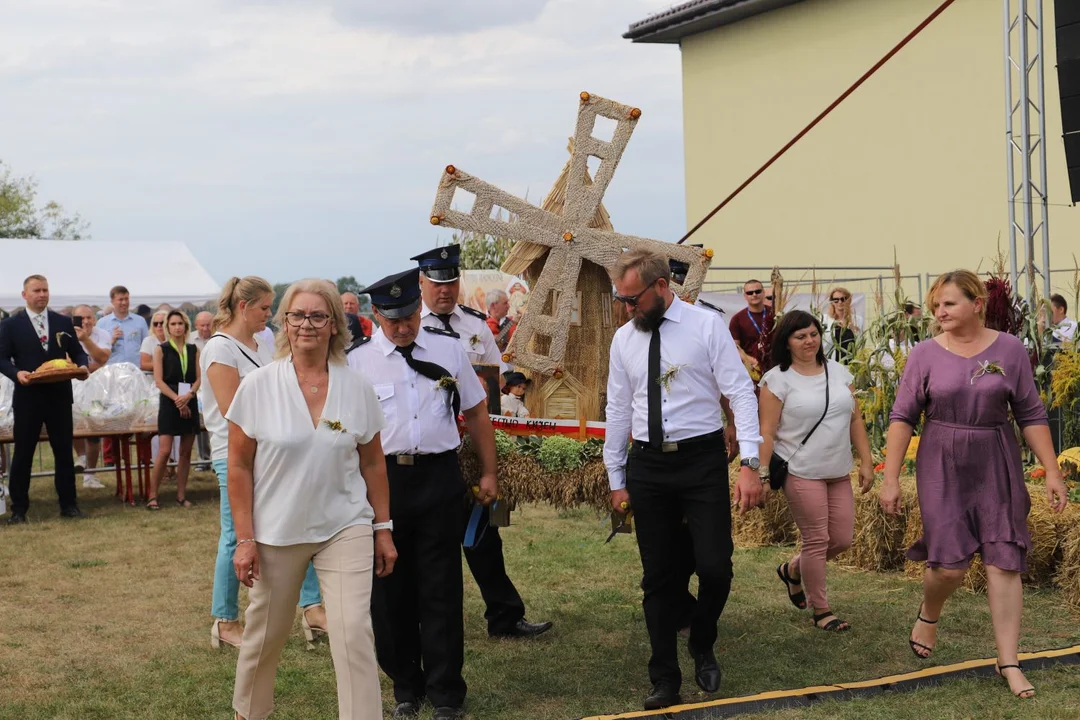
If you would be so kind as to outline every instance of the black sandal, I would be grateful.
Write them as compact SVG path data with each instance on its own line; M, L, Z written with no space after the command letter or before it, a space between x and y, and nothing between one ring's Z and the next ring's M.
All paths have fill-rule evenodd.
M806 609L807 606L805 592L801 590L793 595L790 591L791 586L800 584L791 579L789 572L789 563L785 562L777 567L776 571L779 578L784 582L788 589L787 592L790 602L797 608L801 610Z
M1022 671L1022 667L1020 663L1014 664L1000 665L995 662L995 671L998 676L1001 677L1012 692L1008 680L1001 671L1005 669L1015 668ZM1034 697L1035 689L1033 686L1017 692L1013 692L1014 696L1020 699L1030 699ZM1033 693L1030 695L1025 695L1025 693Z
M177 504L185 508L190 508L196 504L186 498L182 499L177 498Z
M920 659L924 660L929 659L935 649L909 638L909 644L914 654ZM931 621L926 619L921 616L921 612L924 606L921 603L918 613L916 623L920 622L931 625L937 624L937 620ZM918 649L926 650L926 655L921 654Z
M851 626L847 623L834 615L830 610L813 616L813 623L815 627L821 630L831 632L845 632L849 630ZM831 616L834 618L823 626L818 624L821 620Z
M147 500L146 506L147 510L152 511L160 511L160 506L159 506L157 498L151 498Z

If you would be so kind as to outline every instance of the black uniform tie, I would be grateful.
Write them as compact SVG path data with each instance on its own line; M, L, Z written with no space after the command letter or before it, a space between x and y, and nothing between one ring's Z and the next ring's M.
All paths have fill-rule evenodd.
M647 390L649 445L658 450L663 442L664 434L662 411L662 388L660 384L661 370L661 339L659 324L652 332L649 346Z
M445 314L434 313L437 318L441 321L445 329L450 332L455 332L452 327L450 321L452 314L449 313Z
M411 343L408 347L395 346L395 351L401 354L409 367L419 374L439 384L445 378L449 378L449 385L445 389L450 393L453 415L455 419L460 411L460 395L456 381L447 370L435 363L415 359L412 354L416 343Z

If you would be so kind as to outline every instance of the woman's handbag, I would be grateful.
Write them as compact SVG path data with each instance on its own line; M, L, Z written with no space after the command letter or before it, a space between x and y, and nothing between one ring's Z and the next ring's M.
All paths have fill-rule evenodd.
M784 484L789 471L789 461L782 458L774 451L769 463L769 485L774 490L780 490ZM825 408L821 417L805 436L800 444L792 455L792 457L805 446L807 442L826 417L829 407L830 398L829 387L828 360L826 360L825 369L826 390L825 395Z

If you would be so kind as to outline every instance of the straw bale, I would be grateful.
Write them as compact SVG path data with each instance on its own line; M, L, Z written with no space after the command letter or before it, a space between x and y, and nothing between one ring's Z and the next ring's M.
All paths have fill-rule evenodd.
M986 591L986 569L979 553L975 553L973 557L969 568L964 578L962 588L973 593L980 593Z
M1054 570L1061 556L1061 540L1055 520L1056 516L1050 509L1043 496L1042 488L1028 486L1031 493L1031 509L1027 521L1032 543L1027 554L1027 571L1023 576L1023 581L1027 584L1048 586L1053 583Z
M610 492L606 472L602 459L596 458L590 460L580 469L555 473L545 470L533 456L519 453L512 453L498 457L498 478L502 497L512 504L529 503L542 503L551 505L558 509L566 509L578 507L591 507L603 513L608 506ZM459 456L459 463L465 483L475 485L480 477L480 463L470 443L463 443Z
M1060 588L1065 601L1073 606L1080 607L1080 523L1074 529L1073 534L1062 542L1062 558L1058 565L1055 577L1055 585Z
M908 511L903 542L905 550L915 543L922 535L921 509L916 501ZM904 566L904 576L912 580L921 581L923 577L924 563L905 559Z
M754 509L741 516L733 505L732 512L732 534L735 544L741 547L749 548L773 545L793 545L798 537L798 532L785 497L782 492L769 492L763 507ZM734 494L734 481L728 490L733 500ZM734 478L738 472L733 469L730 476Z
M899 570L904 568L905 535L909 516L913 507L917 508L917 498L913 483L902 484L902 496L901 511L897 516L888 515L881 509L878 493L874 492L864 494L858 489L857 476L852 479L855 496L854 531L852 547L836 559L839 564L877 572Z

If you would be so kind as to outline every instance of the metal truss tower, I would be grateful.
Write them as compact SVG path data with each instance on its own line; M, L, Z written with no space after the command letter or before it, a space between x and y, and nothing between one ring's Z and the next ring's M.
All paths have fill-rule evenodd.
M1042 274L1042 298L1047 299L1050 294L1050 262L1047 185L1043 0L1004 0L1004 46L1006 82L1006 131L1011 279L1014 293L1020 297L1019 278L1026 278L1026 299L1032 302L1038 291L1036 275ZM1042 266L1035 265L1036 249L1041 244ZM1019 267L1018 258L1023 258L1023 267Z

